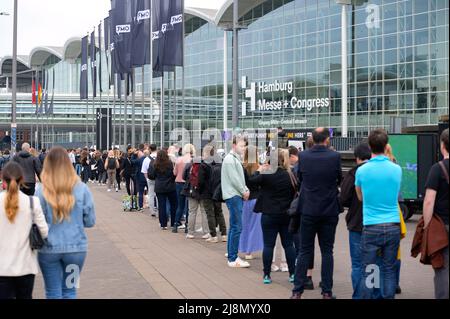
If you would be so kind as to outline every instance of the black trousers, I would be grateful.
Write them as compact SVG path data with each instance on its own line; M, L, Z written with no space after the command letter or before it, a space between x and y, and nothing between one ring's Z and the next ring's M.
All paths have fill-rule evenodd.
M34 286L35 275L29 274L31 275L27 275L19 277L0 277L0 300L9 299L32 299L32 294Z
M29 196L34 196L35 192L35 183L25 183L24 187L20 187L22 188L20 190L25 194Z

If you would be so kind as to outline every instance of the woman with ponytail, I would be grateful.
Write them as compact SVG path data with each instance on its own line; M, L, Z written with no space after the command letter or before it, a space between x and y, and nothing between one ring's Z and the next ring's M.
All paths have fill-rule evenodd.
M30 197L21 192L20 188L24 183L24 176L20 165L11 161L3 168L3 179L7 186L5 192L0 193L0 299L31 299L34 283L35 276L38 272L38 264L36 252L31 249L29 238L30 231L33 223L36 224L43 238L46 238L48 234L48 227L38 198L34 197ZM33 203L34 210L31 209L31 199Z
M79 281L79 277L86 258L87 250L87 239L84 229L95 226L95 213L92 195L86 184L82 183L72 166L67 152L62 147L55 147L47 154L41 176L42 184L37 187L36 194L40 200L45 217L49 226L49 233L47 243L40 251L38 257L40 267L43 274L47 299L75 299L77 295L77 289Z

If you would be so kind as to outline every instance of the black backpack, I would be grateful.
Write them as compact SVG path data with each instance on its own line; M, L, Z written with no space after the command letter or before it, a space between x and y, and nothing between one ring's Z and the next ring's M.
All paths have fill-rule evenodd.
M107 166L108 170L112 170L116 169L116 159L114 158L108 158L108 162Z
M150 175L151 171L152 168L155 160L156 159L151 156L149 156L150 160L150 162L147 172L148 176Z
M212 163L211 166L210 187L210 188L212 192L212 199L215 201L220 202L224 202L223 199L222 195L221 182L221 164L219 163Z

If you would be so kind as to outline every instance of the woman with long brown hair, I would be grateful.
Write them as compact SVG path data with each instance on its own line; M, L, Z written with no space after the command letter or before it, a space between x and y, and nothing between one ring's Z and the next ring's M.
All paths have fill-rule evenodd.
M170 204L171 227L174 227L177 207L177 201L175 181L175 176L173 172L174 166L168 155L167 151L163 150L159 150L153 165L150 165L148 176L150 180L155 180L155 191L158 201L160 226L162 230L167 230L167 225L168 223L166 211L166 203L168 199Z
M43 238L46 238L48 234L48 227L38 198L26 195L20 191L20 187L24 182L24 176L20 165L11 161L3 168L3 178L7 186L6 192L0 193L0 299L31 299L34 283L35 276L38 272L37 253L31 249L29 238L30 231L33 223L36 224Z
M77 280L83 266L87 252L87 239L84 229L95 226L95 210L92 195L86 184L82 183L72 167L69 157L63 148L55 147L47 154L41 176L42 184L38 188L36 193L40 200L49 228L49 234L47 244L40 250L38 258L45 282L46 295L47 299L75 299L77 283L66 279L75 273Z

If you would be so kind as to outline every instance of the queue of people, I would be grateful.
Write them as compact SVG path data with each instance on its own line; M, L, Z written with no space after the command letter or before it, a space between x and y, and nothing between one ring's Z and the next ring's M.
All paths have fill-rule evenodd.
M400 241L407 233L399 203L402 171L394 158L387 133L382 129L373 130L366 141L355 147L356 166L343 177L340 154L330 147L330 134L327 128L316 128L308 141L306 150L300 152L295 148L270 148L262 154L241 135L233 136L231 151L223 159L213 144L208 144L198 153L193 144L158 149L156 145L140 144L136 149L129 146L124 154L115 149L104 152L85 150L66 150L56 147L41 157L33 156L28 144L22 145L22 151L12 158L5 154L0 159L1 169L6 190L0 197L0 256L7 256L0 261L0 298L31 298L33 283L39 265L44 277L47 298L76 298L76 284L65 287L65 266L71 264L81 273L87 254L87 244L84 228L95 226L95 211L92 196L87 185L91 180L107 187L107 192L118 191L123 181L130 201L131 210L140 211L148 207L152 216L157 217L161 230L184 231L187 239L195 239L197 233L209 243L227 242L227 266L234 268L249 268L255 253L262 251L263 266L262 282L267 285L272 283L272 272L280 270L287 272L287 281L293 285L291 299L302 299L306 290L313 290L312 273L314 266L315 242L317 236L322 257L320 290L324 299L333 299L334 245L339 216L347 210L345 220L347 224L351 262L350 275L354 299L392 299L401 292L400 283L401 262ZM415 236L414 247L435 268L435 297L448 299L448 128L440 137L443 160L432 167L425 188L424 215ZM37 253L31 249L27 241L32 224L36 224L46 244ZM433 247L444 238L447 242L438 247L439 259L423 246ZM374 268L379 273L378 284L369 284ZM276 264L276 250L284 255L279 268ZM228 230L222 208L225 204L229 213ZM28 261L26 266L17 263L18 257Z

